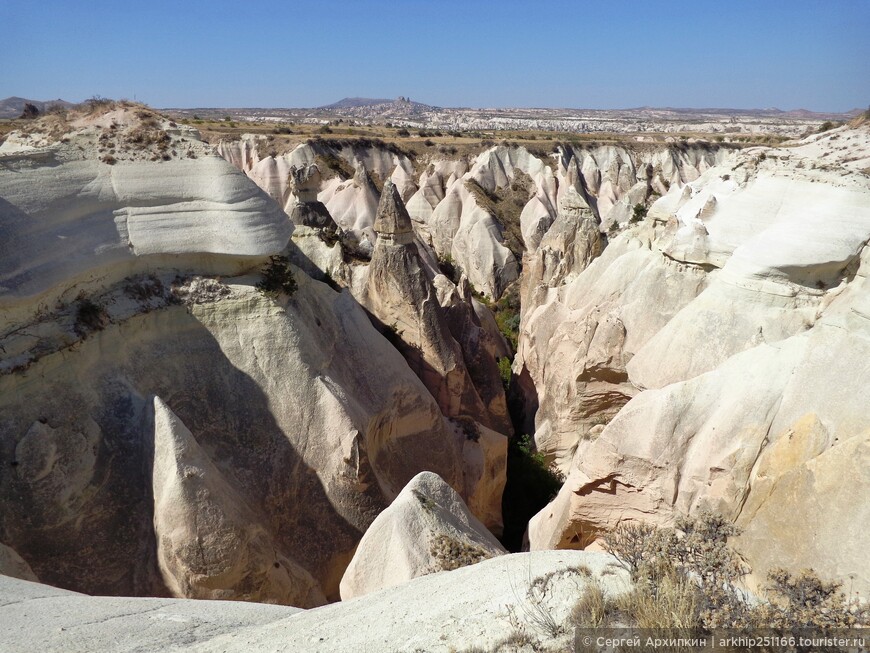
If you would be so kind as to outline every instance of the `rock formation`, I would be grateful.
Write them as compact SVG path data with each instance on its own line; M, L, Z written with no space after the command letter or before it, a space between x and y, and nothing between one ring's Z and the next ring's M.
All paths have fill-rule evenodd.
M5 460L22 459L12 474L0 478L3 532L8 544L25 553L41 579L94 592L134 594L159 592L156 566L146 553L151 520L143 468L145 412L151 395L166 397L181 420L197 430L197 439L212 460L232 461L229 481L254 505L262 506L280 551L288 551L318 580L325 593L335 592L346 561L368 524L418 471L431 468L460 488L464 482L462 445L446 427L438 406L392 346L377 333L354 300L296 272L298 289L291 304L279 305L260 296L249 284L217 285L211 297L203 289L191 292L191 305L172 305L123 317L110 311L111 324L81 340L70 336L76 349L52 344L50 333L32 344L53 351L32 361L24 370L0 376L0 409L3 413L2 438ZM131 301L123 289L92 300L112 308ZM51 383L30 383L33 378L51 378Z
M336 225L324 204L317 199L317 194L321 180L321 173L315 164L298 168L292 168L290 174L289 191L295 202L288 213L293 224L323 229L333 233L336 229ZM288 207L291 201L289 198L287 203Z
M363 306L382 324L382 328L397 346L448 417L472 416L484 425L497 430L508 430L507 412L494 360L487 369L483 363L476 365L487 402L482 399L469 372L462 349L453 337L447 315L440 305L436 289L424 270L410 218L398 194L397 188L388 180L385 185L374 226L378 238L369 268L364 292L360 299ZM475 325L469 325L477 330L469 338L481 337L481 330ZM469 357L486 354L469 349ZM455 328L460 332L463 326L454 320ZM494 411L490 414L487 404L493 405Z
M341 581L341 598L345 600L404 583L419 576L477 563L507 552L469 511L459 495L437 475L430 472L422 472L413 478L388 508L376 518L363 537Z
M231 517L250 505L249 528L264 535L237 536L264 559L281 555L309 574L326 597L337 598L339 580L363 532L417 472L431 469L456 488L480 487L489 521L496 527L493 473L503 475L503 456L491 455L482 471L471 463L483 445L460 438L406 362L376 330L354 299L293 270L298 289L292 297L266 298L252 286L260 279L257 268L285 247L293 225L259 188L197 140L193 130L173 128L131 105L66 124L65 143L36 126L30 135L11 135L2 146L2 224L0 364L0 456L8 473L0 474L0 539L23 556L43 581L95 594L164 595L169 592L156 551L149 447L153 440L152 397L159 396L195 435L204 470L210 460L224 481L211 495L237 497L215 505ZM173 541L170 549L181 563L169 576L182 579L192 562L181 553L194 542ZM115 144L115 163L98 160L110 141ZM172 157L172 148L190 147L195 157ZM233 588L237 596L257 594L248 588ZM258 599L285 600L263 592ZM249 568L263 567L251 557Z
M303 170L315 163L321 174L316 198L326 206L330 216L340 229L368 248L374 243L373 225L379 200L379 191L372 178L384 181L390 178L398 188L403 201L409 198L418 190L413 178L414 167L408 156L395 148L391 150L377 145L359 146L332 143L328 141L310 141L284 153L265 154L271 146L267 140L247 134L237 141L221 141L217 147L218 153L245 173L282 206L288 215L292 215L296 201L293 189L293 170Z
M305 608L325 604L325 598L311 575L276 549L276 544L257 513L225 478L200 447L189 430L159 397L154 397L154 459L152 477L154 504L154 529L156 540L158 565L163 579L173 596L184 598L227 599L278 603Z
M651 207L648 221L616 238L595 262L529 314L523 328L520 362L529 370L539 392L536 440L569 474L561 493L529 524L532 548L587 546L603 532L628 519L667 523L675 514L692 512L707 504L741 525L747 558L760 577L772 566L811 567L831 578L853 577L856 589L870 587L863 560L867 507L843 500L834 478L847 479L858 493L865 485L870 424L860 388L868 383L868 241L870 237L870 188L866 176L850 172L853 156L831 144L825 170L811 164L821 148L815 138L786 150L748 150L727 166L712 168L681 190L675 188ZM864 129L840 134L858 147L869 136ZM785 519L797 506L809 519ZM850 379L845 392L837 379Z
M431 245L442 258L449 258L463 270L475 290L495 299L520 275L521 258L526 251L534 252L559 213L560 200L569 187L575 189L605 232L630 222L636 203L646 204L653 193L664 194L670 186L681 186L731 155L729 148L706 145L645 147L632 150L623 146L562 146L553 158L533 153L522 147L500 145L486 150L473 159L464 154L453 159L435 154L414 180L415 168L409 157L381 143L370 142L355 146L316 141L303 144L278 157L260 156L268 142L249 135L236 142L222 141L217 148L221 155L241 169L291 213L293 209L287 171L319 161L331 163L331 176L324 176L318 195L340 228L362 244L363 251L369 252L374 239L372 226L376 216L377 188L372 189L371 178L390 179L397 186L421 242Z
M39 580L26 561L21 558L15 550L3 544L0 544L0 575L36 582L40 581Z
M393 647L389 629L433 596L444 599L419 622L449 643L474 641L438 629L463 617L477 629L493 612L468 606L503 600L518 562L596 559L592 553L542 553L539 548L594 546L603 533L631 520L664 524L710 505L744 530L737 544L759 579L773 566L809 567L866 593L867 506L850 498L868 493L870 424L860 389L870 383L870 248L870 130L866 123L829 131L779 149L689 144L560 145L549 155L506 144L451 159L435 149L419 157L376 141L309 141L282 153L253 135L212 148L195 131L128 102L39 118L0 144L0 465L0 570L93 594L207 597L317 604L407 581L403 586L302 615L234 640L221 627L203 626L200 647L230 650L279 637L298 647L328 650ZM476 559L500 550L488 531L499 533L510 421L497 361L512 354L493 315L472 293L521 302L518 349L509 383L539 453L567 476L559 495L529 523L530 556L482 562L465 569L413 578L466 551ZM65 610L83 598L22 583L10 585L24 598L40 595ZM316 624L333 617L348 628L346 639L331 641ZM428 646L433 632L405 632L402 646ZM276 291L261 287L264 268L283 274ZM252 613L233 607L231 624L244 624ZM182 603L151 604L161 616ZM206 613L183 607L199 625Z
M70 131L63 141L38 131L27 136L11 134L0 148L4 166L0 170L0 293L0 331L5 332L24 317L17 313L26 306L43 309L72 298L59 294L77 283L79 291L147 271L194 269L201 273L233 274L257 264L263 257L282 249L291 237L292 225L278 207L244 176L199 141L196 132L189 128L172 130L167 121L158 124L155 118L138 119L132 109L117 111L80 125L63 126ZM63 242L62 256L54 245ZM66 196L75 201L59 201Z

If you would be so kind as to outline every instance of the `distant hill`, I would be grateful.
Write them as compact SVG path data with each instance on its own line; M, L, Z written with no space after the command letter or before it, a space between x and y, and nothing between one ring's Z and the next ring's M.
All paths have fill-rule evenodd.
M394 99L350 98L345 98L335 103L317 108L321 110L334 111L347 111L373 109L383 112L397 111L402 112L414 111L432 109L430 105L410 100L410 98L400 96Z
M388 99L379 99L352 97L354 98L347 97L331 104L323 106L318 108L327 110L332 109L343 109L360 107L364 107L383 104L389 104L394 100Z
M74 104L61 99L44 101L33 100L14 96L0 100L0 118L16 118L20 116L26 103L34 104L42 113L47 106L60 105L67 108L74 106Z

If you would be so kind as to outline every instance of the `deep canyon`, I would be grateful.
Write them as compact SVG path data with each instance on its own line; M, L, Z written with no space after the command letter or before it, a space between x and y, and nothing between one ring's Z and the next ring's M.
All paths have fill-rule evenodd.
M411 607L427 593L448 600L463 583L493 592L508 568L530 558L546 574L580 555L604 582L602 536L628 522L670 526L679 517L713 509L741 529L735 540L757 586L772 568L813 569L866 597L870 589L866 556L870 524L870 427L870 124L866 119L772 147L692 139L676 142L562 143L546 152L507 142L465 153L415 153L383 141L317 138L277 151L266 135L247 135L207 144L197 129L130 102L42 117L0 146L0 572L60 588L40 590L59 602L71 592L118 597L238 600L326 610L351 630L376 614L390 593ZM511 463L525 434L525 449L561 487L529 511L511 502L524 491ZM313 611L237 617L253 640L289 619L317 621ZM233 651L246 645L218 628L215 641ZM264 283L264 273L289 284L278 291Z

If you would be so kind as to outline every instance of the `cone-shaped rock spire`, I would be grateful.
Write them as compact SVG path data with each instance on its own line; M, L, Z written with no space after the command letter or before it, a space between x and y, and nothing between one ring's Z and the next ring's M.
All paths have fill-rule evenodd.
M237 491L220 472L194 438L191 432L161 399L154 396L154 462L153 466L154 530L157 542L158 565L164 581L173 596L186 598L258 601L291 605L308 608L324 604L326 600L313 577L304 569L280 553L272 537Z
M374 231L381 235L385 234L394 235L412 233L412 225L410 217L402 201L398 190L391 179L387 179L384 184L374 224Z

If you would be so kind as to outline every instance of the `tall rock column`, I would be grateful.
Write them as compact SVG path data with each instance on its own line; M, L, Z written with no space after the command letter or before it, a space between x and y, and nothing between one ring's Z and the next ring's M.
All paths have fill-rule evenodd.
M411 220L394 184L388 179L384 185L374 227L378 237L373 253L365 288L359 299L377 322L385 335L402 354L437 402L443 414L452 421L453 432L463 443L465 497L489 527L497 531L501 528L501 493L505 477L507 438L497 432L505 429L506 415L492 413L488 407L499 403L481 398L460 345L453 336L447 309L442 307L437 289L427 274L414 236Z
M382 325L382 330L399 350L436 400L444 414L449 417L469 416L487 426L492 425L487 409L476 390L464 363L461 349L452 336L445 312L440 305L435 287L426 274L415 240L410 218L393 183L386 180L374 225L378 238L373 254L366 286L361 302Z

